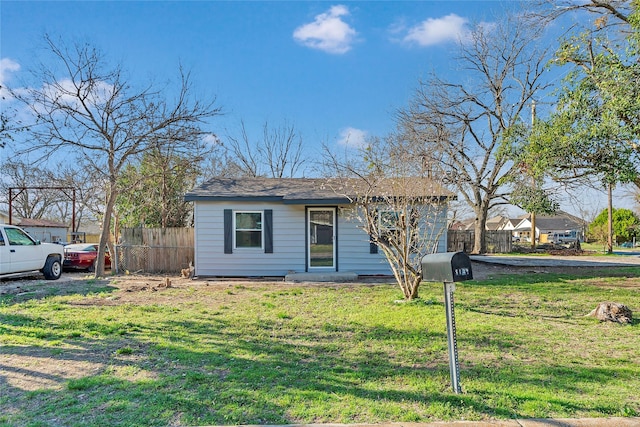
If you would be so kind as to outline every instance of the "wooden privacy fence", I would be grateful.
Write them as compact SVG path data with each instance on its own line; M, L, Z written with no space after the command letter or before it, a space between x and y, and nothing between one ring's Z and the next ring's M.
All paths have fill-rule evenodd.
M131 228L122 230L121 244L116 245L117 263L118 272L171 273L179 272L194 261L194 228Z
M485 234L487 253L507 253L512 251L512 232L508 230L487 230ZM475 231L459 230L448 230L447 237L447 250L451 252L463 251L468 253L473 250L475 235Z

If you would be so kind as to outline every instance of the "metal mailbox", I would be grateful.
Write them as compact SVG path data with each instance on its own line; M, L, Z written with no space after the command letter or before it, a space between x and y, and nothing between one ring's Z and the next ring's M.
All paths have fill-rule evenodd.
M444 293L446 317L447 329L447 336L450 370L451 385L455 393L461 393L459 366L457 346L457 339L454 306L454 300L455 282L469 280L473 279L470 257L462 252L448 252L425 255L422 259L422 273L424 281L444 283Z
M463 252L447 252L445 253L438 253L426 255L422 259L422 273L424 281L437 282L457 282L473 279L470 257Z

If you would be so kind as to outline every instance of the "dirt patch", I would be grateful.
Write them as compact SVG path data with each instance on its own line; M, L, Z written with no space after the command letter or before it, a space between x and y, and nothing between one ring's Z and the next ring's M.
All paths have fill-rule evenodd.
M13 296L15 302L18 302L30 299L38 299L53 295L85 294L89 292L95 292L102 288L108 287L110 282L109 278L101 279L95 279L89 274L85 272L74 272L72 273L64 273L59 280L45 280L41 275L31 276L24 276L17 278L8 278L0 279L0 297L7 296Z
M99 293L100 289L115 291L119 290L117 297L111 299L93 298L77 304L89 304L98 302L105 305L115 305L125 300L132 302L137 299L136 294L145 294L144 300L149 301L149 294L166 291L170 289L191 288L204 288L213 291L224 289L231 289L237 286L263 286L275 289L285 289L297 286L348 286L390 284L396 283L392 276L370 276L360 278L357 282L335 283L298 283L284 282L283 278L201 278L189 279L178 276L152 275L131 275L109 276L99 279L93 278L90 274L81 272L64 273L60 280L48 281L39 276L25 277L17 279L0 279L0 296L13 295L16 302L29 299L36 299L52 295ZM485 280L508 274L537 274L558 273L582 275L597 267L544 266L536 267L496 264L498 263L471 262L474 280ZM617 287L637 287L637 280L628 279L615 282ZM613 286L610 282L602 283L602 286Z

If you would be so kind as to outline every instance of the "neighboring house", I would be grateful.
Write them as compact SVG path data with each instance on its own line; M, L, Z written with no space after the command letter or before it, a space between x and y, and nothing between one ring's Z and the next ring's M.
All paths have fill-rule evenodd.
M486 230L496 231L499 230L503 230L504 225L509 221L509 218L498 215L498 216L487 219L485 226Z
M562 211L558 211L555 215L536 215L535 222L536 227L535 232L536 238L541 243L549 242L554 240L554 235L572 236L580 241L584 241L584 232L586 225L586 221ZM531 235L531 215L527 214L521 220L515 228L513 232L525 238L530 239Z
M512 240L518 242L523 241L525 236L521 235L520 231L516 231L516 228L518 225L526 215L516 218L508 218L502 225L500 229L512 232Z
M62 242L66 242L68 229L67 225L56 221L41 219L33 219L21 218L15 225L19 226L29 233L34 238L43 242L55 243Z
M449 225L449 229L451 230L458 231L462 231L467 229L468 224L463 221L457 220L456 221L452 221Z
M70 232L68 235L68 242L89 243L99 243L100 239L101 229L101 225L98 220L81 220L78 231L72 235Z
M0 224L8 224L9 220L9 215L7 212L0 210Z
M485 225L485 229L491 231L502 230L504 225L510 220L508 218L501 216L497 216L487 219ZM456 230L460 230L475 231L475 219L470 218L463 220L457 221L449 228Z
M326 179L291 178L285 179L254 178L216 178L205 183L185 195L185 200L194 202L195 246L195 274L201 276L285 276L290 273L318 273L347 272L362 275L390 274L391 270L384 256L370 240L353 214L355 208L350 199L346 184L354 181L333 181ZM443 230L434 244L440 253L446 250L446 236L447 200L451 194L423 194L436 200L437 211L429 221L434 228ZM337 190L339 184L343 190Z
M508 218L501 226L500 230L506 230L511 231L515 230L516 226L521 222L522 218Z
M472 218L466 218L468 219L459 220L455 221L450 227L450 229L460 231L473 231L475 226L475 220Z

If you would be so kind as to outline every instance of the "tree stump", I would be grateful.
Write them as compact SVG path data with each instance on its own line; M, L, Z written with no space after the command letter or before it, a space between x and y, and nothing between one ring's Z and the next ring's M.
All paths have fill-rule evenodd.
M590 312L587 316L594 317L601 321L608 321L620 323L632 323L632 312L626 305L613 302L603 302L598 304L596 308Z

